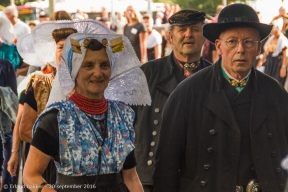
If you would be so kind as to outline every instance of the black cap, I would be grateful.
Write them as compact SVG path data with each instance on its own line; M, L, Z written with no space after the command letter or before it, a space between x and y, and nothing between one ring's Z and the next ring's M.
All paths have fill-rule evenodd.
M169 24L172 25L187 25L196 23L201 22L203 22L206 18L206 13L202 12L192 9L184 9L172 15L169 19Z
M203 28L203 36L211 42L215 44L215 40L220 37L219 36L222 32L230 28L237 27L251 27L256 29L259 31L260 39L261 40L265 39L270 33L273 25L269 25L262 23L259 22L259 18L256 12L253 8L249 6L244 4L236 3L237 4L232 4L222 9L218 17L218 22L216 23L209 23L204 25Z

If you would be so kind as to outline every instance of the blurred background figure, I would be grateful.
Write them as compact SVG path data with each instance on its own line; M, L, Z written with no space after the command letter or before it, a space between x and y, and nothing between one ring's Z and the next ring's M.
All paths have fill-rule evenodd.
M155 22L155 26L161 26L163 21L164 15L164 13L160 11L159 10L156 14Z
M108 11L106 7L102 7L101 10L101 16L103 17L107 17L108 19L109 15Z
M166 56L170 55L173 49L172 44L170 39L169 24L165 24L164 27L164 33L162 39L162 57L165 56Z
M131 43L135 51L137 56L142 64L146 63L147 57L147 51L146 46L147 32L146 28L142 22L140 22L139 15L136 11L132 5L131 5L127 7L125 14L126 20L127 18L127 23L124 28L124 35L127 36Z
M29 22L28 25L29 26L31 30L36 26L36 22L32 20L32 21Z
M283 24L283 20L284 19L280 18L278 19L273 21L273 28L270 36L264 45L264 52L262 58L258 61L257 68L260 68L263 64L265 67L264 72L268 75L279 81L283 86L286 78L287 64L287 53L288 41L287 39L281 31L282 29Z
M217 23L218 19L218 15L219 15L221 11L224 7L223 5L219 5L216 7L216 11L215 15L212 20L212 23Z
M161 58L162 54L162 37L159 32L154 29L153 28L153 19L150 15L146 14L143 17L143 21L146 27L148 34L147 41L146 39L147 53L148 61L156 59Z
M288 37L288 33L287 29L288 23L288 16L286 10L287 9L283 6L282 5L279 9L279 15L275 16L272 20L271 23L274 23L272 22L281 18L283 19L283 25L281 26L281 30L283 34L287 37Z
M31 31L30 27L25 23L21 21L18 17L18 11L16 7L17 6L12 6L7 6L4 10L4 12L9 20L13 26L14 28L14 32L16 39L16 40L21 37L25 35L30 33Z
M101 17L97 20L104 24L107 28L111 29L111 23L108 17Z
M122 13L121 12L117 12L117 19L115 24L116 26L116 33L119 34L124 34L124 27L127 23L127 20L124 18Z
M82 10L78 9L77 9L75 15L74 13L74 18L72 19L88 19L89 17L88 18L88 14L84 13Z
M171 6L169 18L174 14L180 11L181 9L179 5L180 4L176 4Z
M50 17L49 20L53 21L58 20L72 20L72 18L70 14L64 10L58 10L60 11L53 12Z
M49 15L44 12L46 11L41 11L39 15L39 21L40 23L46 21L50 20L49 19Z
M203 58L208 61L212 63L213 65L219 58L219 57L216 51L216 48L213 42L212 44L210 41L206 40L203 47L202 54ZM218 5L216 8L216 12L213 18L208 22L217 23L218 19L218 15L219 15L221 11L224 7L223 5Z
M164 15L163 19L162 24L168 23L168 20L170 16L170 12L171 8L170 4L166 3L164 6L165 12L164 10Z
M15 39L15 33L14 28L11 23L3 12L0 12L0 58L4 59L8 59L12 64L14 68L14 70L16 70L20 67L21 63L21 60L20 55L19 55L15 45L13 43Z

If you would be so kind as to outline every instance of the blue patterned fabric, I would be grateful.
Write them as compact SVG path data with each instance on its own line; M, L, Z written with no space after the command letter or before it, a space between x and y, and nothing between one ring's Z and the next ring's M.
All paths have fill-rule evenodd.
M103 140L98 131L100 127L95 128L89 117L70 100L62 102L53 104L44 111L38 118L33 128L33 133L36 131L39 118L46 112L55 108L59 110L57 117L59 129L59 147L60 163L56 163L57 171L62 174L71 176L92 175L97 175L98 163L98 147L101 146ZM133 125L135 114L131 108L122 102L108 100L107 122L108 137L104 140L103 150L101 158L101 165L100 174L106 174L117 173L121 171L126 157L134 148L134 144L135 134ZM100 115L88 115L96 120L105 120L105 113Z

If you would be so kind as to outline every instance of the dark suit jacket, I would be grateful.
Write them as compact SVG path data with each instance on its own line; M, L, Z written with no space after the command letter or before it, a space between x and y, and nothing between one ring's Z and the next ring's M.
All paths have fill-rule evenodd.
M223 81L227 81L222 77L220 63L219 61L214 65L202 70L178 85L168 99L163 112L163 120L161 128L159 144L156 154L155 161L155 169L153 177L154 187L154 192L194 192L198 191L209 192L230 192L235 191L239 161L240 146L241 134L230 104L224 91L222 86ZM280 164L281 160L288 154L288 94L278 82L264 74L256 70L252 69L252 74L254 77L252 81L253 93L250 114L251 112L250 130L252 158L257 176L263 191L283 192L285 181L287 177L286 171L282 170Z
M152 175L154 167L154 157L158 143L159 136L161 123L161 114L163 110L165 102L170 94L174 89L184 78L183 72L179 65L176 63L172 52L170 55L159 59L148 62L141 67L146 76L150 93L151 94L152 102L151 106L138 106L137 108L133 107L136 113L136 120L135 129L136 135L135 142L136 146L135 153L137 161L137 172L143 185L152 185ZM201 63L197 70L200 70L212 64L204 60L201 60Z

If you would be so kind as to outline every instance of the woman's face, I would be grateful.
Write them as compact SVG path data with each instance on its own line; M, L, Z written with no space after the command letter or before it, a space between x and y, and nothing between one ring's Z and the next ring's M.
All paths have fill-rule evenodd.
M105 48L96 51L94 51L87 49L85 57L82 63L77 76L76 78L76 82L75 89L79 94L87 98L92 99L100 99L104 96L104 91L108 85L111 74L111 71L110 62L107 54Z
M58 66L59 66L63 50L64 44L66 39L64 39L60 40L60 41L56 43L56 68L58 71Z
M130 6L128 6L125 13L126 13L126 17L129 19L134 19L135 17L135 13L132 7Z

